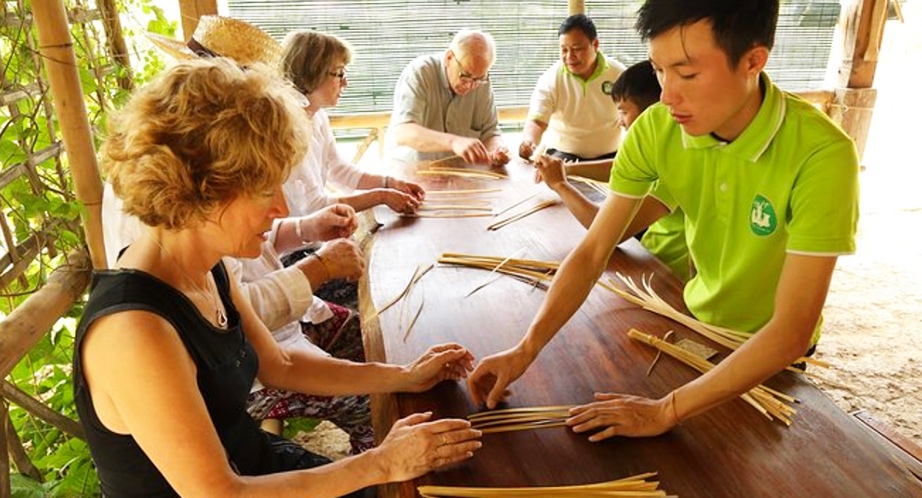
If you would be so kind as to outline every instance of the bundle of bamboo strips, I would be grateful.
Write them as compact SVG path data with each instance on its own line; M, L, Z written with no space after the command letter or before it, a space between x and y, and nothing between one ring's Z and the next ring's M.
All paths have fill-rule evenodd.
M443 253L439 259L439 263L456 265L482 269L512 276L535 286L540 286L547 282L551 281L558 268L559 263L522 259L516 259L479 255L472 255L460 253Z
M566 419L570 416L569 411L572 406L547 406L545 407L534 407L514 408L488 411L472 414L467 417L473 428L480 430L485 434L565 426Z
M709 339L734 351L749 338L749 334L702 322L675 309L660 297L652 288L652 281L653 275L641 277L642 289L630 278L616 272L616 275L631 292L620 289L616 286L614 280L609 279L607 284L600 282L601 286L613 292L624 299L648 310L676 321ZM829 363L807 357L802 357L796 361L809 363L820 367L829 368ZM798 373L805 373L801 370L790 367L788 369Z
M530 498L567 497L592 498L601 497L626 497L641 498L668 497L665 491L659 490L659 481L646 481L657 475L654 471L617 480L599 483L582 485L543 487L498 488L441 486L418 486L417 491L424 498L491 498L495 497L510 498Z
M798 402L795 398L762 385L758 385L740 396L745 401L756 409L770 420L776 419L788 426L792 424L791 416L796 413L795 409L784 403L794 403ZM710 371L715 365L707 360L678 346L648 334L641 332L636 329L632 329L627 332L629 337L652 346L692 367L702 373Z
M527 210L523 211L500 220L488 226L487 229L492 231L497 230L511 223L519 220L539 211L558 203L560 201L556 200L547 200L540 203Z

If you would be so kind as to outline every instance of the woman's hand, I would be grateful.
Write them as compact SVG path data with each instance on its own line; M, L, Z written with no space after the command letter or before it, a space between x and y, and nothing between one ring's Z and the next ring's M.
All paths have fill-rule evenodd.
M668 431L678 424L678 420L674 405L674 392L658 400L636 396L607 393L595 393L596 402L572 408L570 412L571 416L566 422L577 434L602 428L602 430L591 435L588 441L597 442L615 436L643 437L660 435Z
M425 198L425 190L419 185L415 183L406 181L391 177L389 177L388 186L399 191L409 195L416 199L417 201L422 202Z
M432 412L411 415L397 421L379 447L369 451L380 463L388 482L399 482L413 479L437 468L457 463L472 457L474 452L483 445L479 440L482 432L471 428L468 421L460 419L444 419L430 422Z
M410 214L415 213L421 204L421 200L413 195L408 194L396 189L391 188L383 190L384 202L391 210L401 214Z
M327 241L339 238L349 237L354 232L358 225L354 209L349 205L338 203L326 207L303 218L303 237L305 241Z
M355 242L349 239L336 239L326 243L316 252L327 272L329 280L344 278L349 279L357 279L361 277L365 270L365 259L361 250Z
M403 367L407 374L407 381L405 387L401 390L405 392L421 392L430 389L441 381L448 380L456 381L467 377L468 372L473 369L473 356L466 348L454 343L431 346L429 349L413 362Z

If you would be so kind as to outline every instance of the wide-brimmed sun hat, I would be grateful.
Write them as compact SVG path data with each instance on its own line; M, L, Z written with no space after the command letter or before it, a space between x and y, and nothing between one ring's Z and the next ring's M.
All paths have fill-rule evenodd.
M213 15L201 16L192 36L188 42L184 42L154 33L146 33L147 37L159 48L178 59L190 59L208 57L227 57L244 66L256 63L262 63L275 68L281 56L281 45L272 37L257 27L239 19Z

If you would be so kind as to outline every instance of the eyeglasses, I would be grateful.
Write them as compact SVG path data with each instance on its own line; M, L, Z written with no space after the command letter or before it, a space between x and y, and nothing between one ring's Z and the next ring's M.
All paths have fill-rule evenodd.
M347 79L347 73L345 69L340 69L340 70L333 72L332 71L327 73L330 77L338 79L340 83Z
M461 81L463 83L476 86L490 81L490 77L489 73L481 77L477 78L473 77L470 73L465 72L460 62L456 56L453 60L457 65L459 73L459 78Z

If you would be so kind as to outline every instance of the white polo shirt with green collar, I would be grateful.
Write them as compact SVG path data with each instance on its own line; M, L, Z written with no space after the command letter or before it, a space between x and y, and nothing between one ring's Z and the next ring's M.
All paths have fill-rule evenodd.
M806 101L778 89L763 72L764 101L755 118L737 139L728 144L710 136L687 136L662 103L652 106L634 123L614 162L610 183L613 192L630 197L643 197L659 179L658 198L671 208L679 205L686 215L687 243L698 274L686 285L684 295L686 306L700 321L754 334L770 320L774 310L774 296L787 253L824 256L834 256L854 253L858 213L858 157L853 141L832 121Z
M625 68L623 64L598 52L596 69L587 81L572 73L559 60L546 70L539 79L532 93L527 119L548 123L548 129L542 141L548 147L589 159L617 151L621 140L621 129L618 118L617 108L610 95L612 86Z

